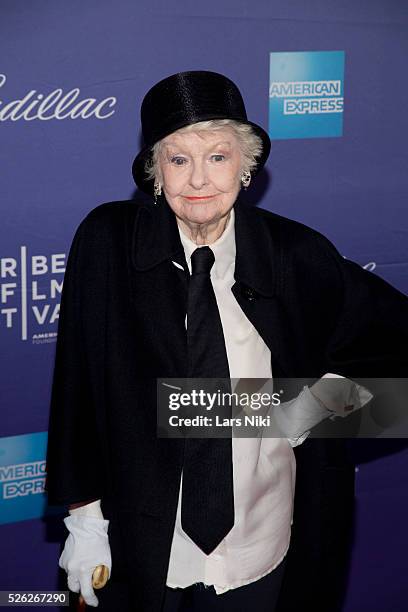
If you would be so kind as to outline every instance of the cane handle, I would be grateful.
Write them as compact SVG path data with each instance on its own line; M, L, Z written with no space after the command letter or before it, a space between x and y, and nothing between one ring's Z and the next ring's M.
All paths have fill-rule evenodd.
M103 588L106 584L108 580L109 576L109 572L108 568L104 565L100 565L95 568L93 573L92 580L92 585L94 589L99 589Z
M94 589L99 589L103 588L106 584L108 580L109 576L109 572L108 568L104 565L98 565L95 569L92 576L92 585ZM81 594L79 598L79 603L78 612L81 612L85 610L85 602Z

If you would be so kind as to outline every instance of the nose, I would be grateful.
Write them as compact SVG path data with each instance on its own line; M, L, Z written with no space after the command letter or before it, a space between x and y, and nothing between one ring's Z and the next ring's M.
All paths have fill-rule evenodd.
M200 159L194 159L192 162L191 168L190 183L194 189L199 190L208 183L207 170L205 165L205 161Z

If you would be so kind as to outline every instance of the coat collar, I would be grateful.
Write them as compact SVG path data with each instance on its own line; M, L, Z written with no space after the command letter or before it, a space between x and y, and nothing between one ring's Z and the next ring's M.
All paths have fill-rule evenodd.
M291 323L282 304L283 292L283 280L285 276L285 261L281 239L279 216L256 208L243 201L241 194L234 205L236 254L235 265L235 282L231 290L241 308L248 319L255 327L271 351L274 377L295 376L296 345L291 328ZM142 272L152 269L159 264L170 260L177 261L184 269L184 289L187 288L189 273L183 247L181 241L175 216L166 201L162 201L160 206L156 206L150 201L138 207L134 225L132 249L133 264L136 270ZM176 304L184 314L186 295Z
M276 294L278 287L277 245L271 237L267 227L267 223L260 210L246 203L240 194L234 204L235 218L236 258L235 265L235 280L239 283L250 288L261 295L271 297ZM139 204L134 224L132 250L133 265L137 271L145 271L153 268L164 261L171 259L180 263L187 269L184 254L184 250L181 242L175 215L166 201L162 199L160 205L156 206L151 202Z

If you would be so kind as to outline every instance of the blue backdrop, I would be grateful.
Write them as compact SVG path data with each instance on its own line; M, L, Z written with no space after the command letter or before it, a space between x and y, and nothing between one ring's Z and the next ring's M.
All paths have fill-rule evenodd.
M47 513L43 492L45 443L59 304L66 256L76 227L88 211L104 201L126 199L137 196L129 168L140 145L139 107L144 94L159 79L182 70L207 69L224 73L239 85L245 99L249 117L269 130L274 143L268 165L249 192L258 205L303 222L329 236L343 255L374 271L403 292L408 294L407 131L408 86L406 76L408 5L404 0L329 0L209 0L205 2L153 0L123 1L2 0L0 7L0 148L1 172L0 276L1 398L0 449L0 589L53 589L65 586L57 565L61 541L65 538L61 515ZM408 511L406 480L408 453L405 440L359 444L355 451L358 464L356 498L356 528L345 612L408 609L408 592L406 587L408 538L405 521Z

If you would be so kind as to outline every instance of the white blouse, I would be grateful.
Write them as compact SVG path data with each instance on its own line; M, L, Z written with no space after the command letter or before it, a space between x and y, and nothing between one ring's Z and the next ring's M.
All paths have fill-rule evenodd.
M214 551L208 556L185 534L181 526L181 508L182 480L180 488L179 500L166 584L171 587L185 587L198 582L214 586L217 595L257 580L271 571L282 561L289 547L292 520L296 467L295 457L290 442L285 438L232 438L235 522L232 529ZM209 245L215 256L215 261L210 273L222 323L231 378L272 378L270 350L243 312L230 289L234 283L235 251L234 212L232 208L225 230L219 239ZM190 256L197 246L179 230L190 272L191 268ZM306 438L306 434L292 444L298 444Z

